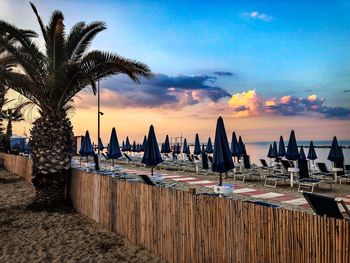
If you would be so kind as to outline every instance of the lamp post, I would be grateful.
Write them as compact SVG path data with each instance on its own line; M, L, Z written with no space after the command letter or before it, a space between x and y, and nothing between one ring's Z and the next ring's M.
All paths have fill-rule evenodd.
M98 136L97 140L98 144L97 142L98 156L98 167L100 167L100 147L99 143L100 139L100 118L104 113L100 111L100 80L98 79L97 91L98 101Z

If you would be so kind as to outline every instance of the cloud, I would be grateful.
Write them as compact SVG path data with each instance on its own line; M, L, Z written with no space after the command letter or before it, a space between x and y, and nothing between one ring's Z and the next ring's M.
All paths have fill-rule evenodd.
M243 13L243 16L246 17L251 18L249 19L259 20L267 22L271 22L269 21L273 20L273 17L263 13L259 13L258 11L254 11L250 12L247 12Z
M318 114L327 118L332 118L343 119L350 118L350 109L342 107L333 107L325 105L325 99L319 98L316 94L312 94L305 98L301 98L289 95L281 97L278 101L275 99L265 101L265 106L264 108L265 112L282 115L289 116L303 115L314 114Z
M215 85L217 81L217 77L209 75L188 75L170 76L163 74L156 74L154 78L149 80L147 79L141 79L141 85L137 85L126 77L121 76L108 79L101 84L102 90L108 90L108 92L104 92L101 98L103 107L121 107L170 108L179 108L200 103L207 100L215 102L225 97L231 97L231 94L224 89Z
M226 113L230 110L230 114L236 117L248 117L260 115L270 115L293 116L318 116L330 119L350 119L350 109L342 107L334 107L326 105L326 100L323 98L319 98L316 94L312 94L303 98L297 97L290 95L285 95L278 98L264 98L255 91L257 90L249 90L234 94L233 94L231 98L227 103Z
M231 98L228 102L228 106L233 109L235 116L240 117L245 117L257 115L260 113L263 105L261 96L257 95L256 91L254 90L247 90L249 91L233 94Z
M345 93L350 92L350 90L344 90Z
M221 71L217 71L212 73L214 74L214 75L226 77L231 77L235 75L231 72Z

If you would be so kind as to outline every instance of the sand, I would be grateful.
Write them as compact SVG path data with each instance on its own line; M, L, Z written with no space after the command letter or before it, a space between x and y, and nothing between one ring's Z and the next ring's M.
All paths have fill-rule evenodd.
M27 209L27 205L30 203L34 196L34 190L32 186L19 177L12 174L6 171L0 171L0 262L9 262L13 263L18 262L164 262L142 247L134 245L121 236L106 230L92 220L86 217L70 211L52 212L37 212Z

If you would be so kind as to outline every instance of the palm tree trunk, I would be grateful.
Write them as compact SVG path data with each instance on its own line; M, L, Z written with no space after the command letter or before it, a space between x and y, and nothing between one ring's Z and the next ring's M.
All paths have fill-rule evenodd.
M8 119L7 129L6 131L6 135L9 139L12 135L12 120L10 119Z
M73 135L71 123L64 112L60 114L48 114L44 115L35 121L31 131L33 160L33 177L32 181L36 191L36 197L35 202L49 205L55 203L60 203L66 201L68 191L67 187L71 170L71 161L73 150Z

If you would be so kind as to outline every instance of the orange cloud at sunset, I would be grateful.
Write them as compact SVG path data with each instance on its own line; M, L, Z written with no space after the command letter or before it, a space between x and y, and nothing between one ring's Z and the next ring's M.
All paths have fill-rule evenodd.
M255 89L254 90L250 90L239 93L234 94L228 102L229 107L233 109L233 112L236 117L245 117L257 115L259 113L261 106L261 100L260 96L258 96Z

